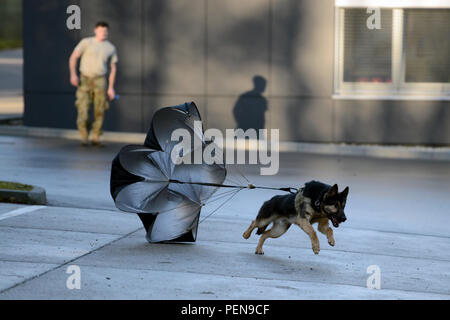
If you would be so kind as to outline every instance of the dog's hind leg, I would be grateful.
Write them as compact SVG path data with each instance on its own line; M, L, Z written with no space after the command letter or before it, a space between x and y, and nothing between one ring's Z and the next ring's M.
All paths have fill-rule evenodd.
M260 255L264 254L263 247L264 243L267 238L277 238L284 234L289 228L291 224L291 223L284 221L283 221L277 220L279 221L275 221L271 229L264 232L261 236L255 251L255 254L260 254Z
M327 236L328 243L332 246L336 245L335 244L334 236L333 235L333 231L331 227L329 226L329 222L327 218L323 218L325 219L321 219L317 222L319 223L318 228L318 230L322 233Z
M264 228L272 222L272 218L260 219L257 218L256 220L252 220L252 222L248 228L243 234L244 239L248 239L255 228Z
M256 221L254 220L253 219L249 227L248 228L243 234L244 239L248 239L250 236L253 230L257 227L256 225Z

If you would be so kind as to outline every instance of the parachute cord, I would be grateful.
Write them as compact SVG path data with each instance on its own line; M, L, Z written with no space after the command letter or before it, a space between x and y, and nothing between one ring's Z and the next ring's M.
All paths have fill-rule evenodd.
M207 200L207 204L220 200L235 192L235 190L228 190L228 191L218 194L214 194L214 195L208 198L202 199L201 200L202 203ZM169 212L176 209L182 208L191 207L195 206L195 204L191 203L180 206L177 206L169 209L158 211L158 214L161 213ZM203 203L202 206L204 205Z
M238 193L244 189L248 188L249 189L253 189L257 188L264 189L279 190L294 193L298 191L296 188L289 187L283 188L260 187L255 186L251 184L250 184L246 187L240 186L242 187L236 186L237 190L233 192L231 192L231 196L222 203L215 209L209 214L201 220L198 224L200 224L205 221L205 220L211 216L227 203L233 199ZM195 227L193 226L189 228L188 227L187 231L190 231ZM291 191L295 189L295 192ZM227 194L228 196L228 191Z
M231 196L222 203L215 209L209 214L200 221L199 222L200 225L203 222L212 215L216 212L227 203L233 199L242 189L238 189L232 193ZM190 227L187 231L191 231L193 228L194 227Z

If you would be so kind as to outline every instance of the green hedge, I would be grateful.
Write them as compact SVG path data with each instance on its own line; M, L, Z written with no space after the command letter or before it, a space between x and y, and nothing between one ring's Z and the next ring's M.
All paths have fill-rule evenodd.
M0 0L0 49L15 48L22 47L22 0Z
M0 189L15 190L30 191L34 188L30 185L28 185L15 182L0 181Z

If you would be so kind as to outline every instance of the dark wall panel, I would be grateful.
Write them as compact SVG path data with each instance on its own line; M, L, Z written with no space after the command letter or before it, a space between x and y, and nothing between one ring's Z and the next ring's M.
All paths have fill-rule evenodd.
M66 12L68 6L72 4L78 4L80 1L66 0L24 0L23 5L24 37L24 90L26 95L29 92L54 92L58 93L65 92L74 92L75 90L70 84L69 80L70 76L68 65L69 57L74 47L80 38L80 32L77 30L69 30L66 26L66 20L68 16ZM29 108L26 104L25 109Z
M74 105L74 96L70 94L40 93L29 93L24 96L26 108L24 115L24 123L26 124L30 123L33 126L72 129L76 129L76 117L77 111Z
M270 94L277 96L308 96L329 97L332 93L334 45L334 0L309 1L289 0L272 0L272 28L271 36L271 73Z
M122 94L119 100L110 101L110 109L106 111L105 116L103 129L107 131L137 132L142 132L142 97L139 95L134 95Z
M207 94L212 95L232 95L236 97L244 92L255 75L259 75L268 80L269 74L270 0L249 1L233 0L208 0L207 5L207 50L208 54L207 61Z
M143 20L144 36L143 62L142 69L144 81L143 94L152 94L201 95L205 94L205 0L149 0L144 2L144 16Z

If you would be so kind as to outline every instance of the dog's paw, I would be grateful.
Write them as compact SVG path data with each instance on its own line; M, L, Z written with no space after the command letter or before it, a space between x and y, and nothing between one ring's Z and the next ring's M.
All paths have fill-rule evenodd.
M315 255L319 254L320 250L320 246L318 245L314 245L313 244L312 249Z
M248 239L250 237L250 233L246 232L243 233L243 238L246 239Z
M261 249L256 249L255 254L260 255L264 255L264 251Z
M335 246L335 241L336 240L332 239L328 241L328 242L330 246Z

